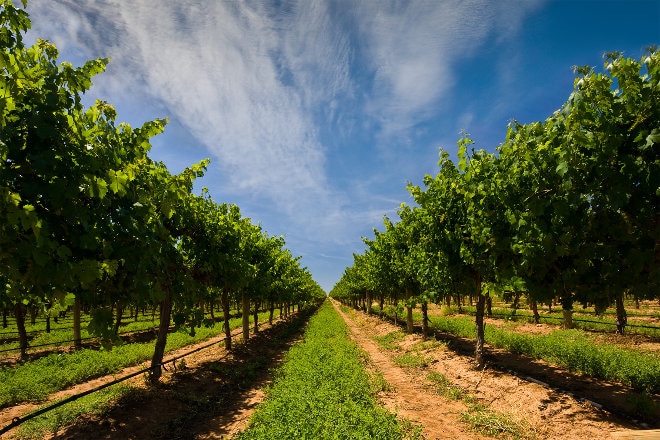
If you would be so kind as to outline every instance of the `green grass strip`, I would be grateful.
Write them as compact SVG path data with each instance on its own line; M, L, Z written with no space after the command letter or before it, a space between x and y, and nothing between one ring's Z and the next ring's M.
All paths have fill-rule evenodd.
M124 368L150 360L153 354L155 341L144 343L135 343L116 346L109 350L95 350L85 349L66 354L52 354L16 367L7 367L0 369L0 408L28 401L37 402L46 398L49 394L97 377L118 372ZM166 352L171 351L212 338L222 332L222 322L217 322L215 326L198 328L194 337L183 331L171 333L167 337ZM235 329L242 325L242 318L233 318L230 322L230 328ZM259 315L261 322L267 319L268 312Z
M530 335L486 325L485 338L487 343L499 348L503 348L517 354L522 354L546 361L590 376L606 380L620 382L640 391L656 393L660 390L660 357L651 353L643 353L611 345L596 343L591 336L582 331L557 329L546 335ZM476 338L476 332L473 317L433 317L431 323L434 328L465 338Z
M268 398L257 409L251 418L250 427L238 436L239 440L258 439L405 439L403 423L398 423L396 416L378 405L370 389L369 377L362 364L359 349L348 337L348 330L342 319L334 310L330 302L326 301L311 320L304 334L304 341L292 347L286 356L285 363L278 369L274 383L267 391Z
M31 440L44 438L48 434L57 435L58 431L65 427L74 423L83 414L102 416L107 413L111 406L112 402L131 393L134 389L131 385L123 384L119 384L81 398L75 401L55 409L27 422L19 428L16 437L21 440Z
M595 337L579 329L557 329L546 335L534 335L516 332L510 328L485 325L485 342L493 346L546 361L561 367L596 378L625 384L639 391L654 393L660 392L660 356L650 352L643 352L595 341ZM441 317L437 316L430 317L430 327L464 338L476 339L475 317L450 315ZM413 317L415 322L421 322L421 314L415 310ZM393 317L390 310L388 316Z
M586 313L578 309L573 311L573 324L574 328L596 331L603 333L613 333L616 328L616 313L603 313L599 316L594 316L593 312ZM648 314L641 314L630 310L626 310L628 318L625 332L631 334L636 334L645 335L651 337L656 337L660 336L660 327L653 325L646 321L635 319L635 316L654 317L658 313ZM514 315L513 310L509 308L499 308L493 307L493 318L521 322L534 322L533 314L525 309L518 309ZM563 320L563 316L561 308L557 308L550 312L542 312L539 317L539 322L557 327L562 325ZM476 307L472 306L463 306L462 313L473 315L476 313ZM458 314L458 309L454 306L448 309L454 314Z
M64 329L54 329L49 333L43 332L38 334L29 341L29 347L34 347L49 345L55 346L66 345L71 345L73 341L73 330L69 328ZM140 321L136 322L129 322L120 328L120 335L130 332L134 332L150 330L157 330L158 322L148 321ZM18 340L10 343L0 344L0 350L16 349L12 354L18 353L19 344ZM91 338L95 340L100 339L90 334L84 325L81 329L81 338L84 340ZM4 354L0 352L0 360ZM30 352L31 348L28 348L28 352Z

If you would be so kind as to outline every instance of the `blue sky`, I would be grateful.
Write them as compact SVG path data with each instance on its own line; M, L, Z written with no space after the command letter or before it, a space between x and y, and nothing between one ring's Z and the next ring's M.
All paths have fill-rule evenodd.
M287 246L328 292L353 260L352 254L364 251L361 236L372 237L372 228L381 228L384 214L394 218L400 202L411 202L405 183L421 184L424 174L436 174L439 147L454 153L461 130L469 131L478 148L494 149L504 138L507 124L512 118L524 123L544 119L564 103L573 88L573 65L591 65L601 70L604 52L616 50L639 60L647 46L660 43L660 1L427 0L295 1L281 0L221 1L201 0L30 0L27 8L34 25L28 37L49 39L60 48L60 58L78 65L91 58L111 57L107 71L96 78L87 99L105 99L117 108L120 120L135 126L156 118L167 117L171 120L164 133L153 139L151 156L176 172L209 156L211 165L197 187L207 186L215 201L234 203L271 235L285 235Z

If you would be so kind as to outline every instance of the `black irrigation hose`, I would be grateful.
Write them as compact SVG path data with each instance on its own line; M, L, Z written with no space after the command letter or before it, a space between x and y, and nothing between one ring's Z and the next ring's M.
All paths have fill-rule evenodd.
M66 331L73 330L75 327L60 327L58 328L51 328L51 332L62 331ZM27 331L26 334L39 333L46 333L46 329L40 330ZM149 320L131 321L121 324L126 325L136 322L145 322L152 321L150 318ZM8 334L18 334L18 331L10 331L6 332L0 332L0 336ZM89 323L91 321L81 321L81 325Z
M48 346L57 346L62 345L73 342L77 342L74 340L70 340L68 341L63 341L41 344L34 345L30 345L26 348L36 348ZM21 350L21 348L19 347L13 347L15 348L4 349L0 350L0 354L5 352ZM96 339L98 339L98 337L89 337L87 338L81 338L80 341L86 341Z
M136 321L132 320L127 321L121 325L127 325L134 322L145 322L152 321L155 319L149 318L147 319L140 319ZM63 327L59 328L54 328L50 330L52 331L73 330L73 327ZM18 331L9 331L5 332L0 332L0 336L10 334L18 334ZM46 330L34 330L26 332L27 334L38 333L42 333ZM230 314L230 318L234 318L242 316L238 313L233 313L235 314ZM81 320L81 324L85 324L91 321L85 320ZM59 318L60 321L64 321L71 318ZM204 317L205 316L210 316L210 313L205 313ZM268 310L263 310L260 312L267 311ZM214 320L218 320L217 316Z
M75 340L68 340L62 341L55 342L36 345L29 345L28 348L35 348L47 346L58 346L66 344L75 342ZM120 336L140 332L144 332L158 329L157 327L153 327L148 329L142 330L138 330L120 333L116 336ZM13 351L17 351L21 349L20 347L13 347L15 348L4 349L0 350L0 353L3 353ZM81 341L85 341L93 339L97 339L100 337L90 337L81 339Z
M602 404L578 395L571 391L561 389L528 375L523 375L509 368L501 368L495 365L494 367L499 369L526 381L535 383L553 391L570 396L578 400L589 404L601 410L627 420L645 429L649 428L649 423L641 421L619 411ZM435 339L439 339L437 334L447 333L451 334L451 332L445 332L436 328L435 328L433 333ZM393 321L391 317L385 314L384 316L389 320Z
M24 422L29 420L63 405L92 393L113 385L124 381L150 370L152 368L147 368L131 374L124 377L102 385L75 395L73 395L63 400L38 410L24 417L15 417L10 424L0 429L0 435L1 435L18 426ZM157 366L163 365L161 364Z
M618 325L615 323L598 321L577 319L573 319L572 322L581 322L615 326ZM501 314L493 313L492 316L499 317L517 317L527 319L532 319L534 316L523 315L519 315ZM643 328L651 329L660 331L660 327L656 326L650 326L638 324L626 324L626 327ZM563 320L563 317L547 316L540 316L540 319L546 319ZM477 313L467 312L462 312L473 316Z
M51 328L51 332L56 331L64 331L73 330L75 327L59 327L57 328ZM153 319L148 319L140 320L136 321L132 320L128 320L121 325L127 325L136 322L144 322L153 321ZM43 333L47 331L44 329L42 330L34 330L26 332L27 334L36 333ZM9 331L5 332L0 332L0 336L7 334L18 334L18 331ZM81 320L81 325L86 324L90 322L89 320ZM60 317L60 322L63 321Z
M605 411L616 416L629 421L642 428L647 429L652 426L648 423L637 419L608 406L594 401L570 391L559 388L537 379L528 375L523 375L511 369L505 368L504 370L496 366L500 371L505 371L510 374L528 382L532 382L545 388L561 394L567 395L579 401L587 403L600 410Z
M10 424L0 429L0 436L23 423L45 413L71 402L90 394L111 386L122 382L155 369L161 367L167 371L165 365L171 363L176 367L175 361L207 348L214 346L218 342L213 342L186 353L164 361L159 364L152 367L151 366L108 383L100 385L92 389L79 393L40 409L23 417L15 417ZM231 333L233 336L242 332L241 327L236 331ZM222 359L228 355L226 354L219 359Z
M28 345L27 349L28 348L35 348L49 346L58 346L63 345L69 343L73 343L77 340L66 340L62 341L41 344L35 345ZM157 327L153 327L148 329L131 331L117 334L117 336L121 336L139 332L146 332L158 329ZM4 349L0 350L0 353L12 351L20 350L20 347L16 347L14 348ZM94 339L98 339L101 337L89 337L80 339L80 341L85 341Z
M9 331L5 332L0 332L0 336L5 335L15 334L19 334L19 332L17 331ZM39 333L45 331L43 330L32 330L34 331L30 331L26 332L26 334ZM61 330L59 329L52 329L55 330Z
M42 344L34 345L28 345L27 349L32 348L50 346L58 346L70 343L77 342L74 340L64 340L66 341L61 341ZM156 330L159 328L157 327L152 327L147 329L141 330L137 330L120 333L117 334L117 336L122 336L140 332L146 332ZM15 348L4 349L0 350L0 354L1 353L20 350L20 347L13 347ZM100 337L89 337L87 338L82 338L81 341L85 341L95 339L100 339Z

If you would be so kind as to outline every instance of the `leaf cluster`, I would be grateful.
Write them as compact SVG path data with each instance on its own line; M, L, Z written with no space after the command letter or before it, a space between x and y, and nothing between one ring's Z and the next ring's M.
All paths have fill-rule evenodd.
M378 290L391 298L412 285L421 302L453 295L513 288L538 301L559 297L565 310L570 310L574 302L597 304L602 310L625 292L632 292L638 298L657 298L660 269L660 143L660 52L650 47L640 61L624 57L619 53L606 53L603 72L587 67L576 68L574 89L563 106L546 120L523 125L515 121L510 122L505 140L493 153L477 148L466 132L458 141L458 162L451 160L448 153L441 149L438 174L425 176L423 186L407 185L416 207L401 206L397 224L385 218L385 232L375 231L375 239L365 239L369 249L356 259L330 294L348 298L363 295L364 289Z

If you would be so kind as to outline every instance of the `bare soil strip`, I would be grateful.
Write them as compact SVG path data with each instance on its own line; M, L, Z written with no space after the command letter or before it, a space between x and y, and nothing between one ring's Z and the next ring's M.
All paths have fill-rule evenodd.
M383 352L372 338L376 335L388 334L391 325L378 320L361 320L362 317L348 316L342 312L338 304L333 301L337 311L348 325L351 333L351 337L368 355L370 361L392 388L390 392L383 393L379 396L379 400L386 408L400 416L422 426L423 432L426 439L481 439L485 437L472 433L466 433L458 415L465 409L463 404L442 398L430 390L424 379L420 378L416 372L405 371L396 365L388 354Z
M381 373L392 389L379 395L379 399L390 410L422 426L426 440L451 438L457 440L487 438L474 432L459 416L466 411L466 403L441 397L427 378L429 372L433 371L444 374L454 384L472 393L482 403L499 412L508 414L528 424L530 437L541 439L642 438L637 435L654 435L653 431L638 431L639 427L576 398L496 369L475 372L472 366L470 342L449 338L446 348L442 346L422 351L423 355L431 360L426 368L400 368L392 359L399 353L384 350L372 338L396 331L401 328L372 316L352 311L344 315L335 302L337 309L348 325L353 338L367 354L371 363L368 367ZM162 377L160 386L148 387L140 377L133 379L136 390L114 404L103 417L85 416L50 438L65 439L213 439L230 438L244 428L256 405L264 399L263 388L271 381L271 370L277 367L288 349L300 336L309 315L269 327L264 325L258 336L253 336L248 343L238 344L233 352L227 353L221 345L222 336L217 337L218 347L201 351L186 357L186 369L175 372L171 369ZM54 401L113 380L143 367L139 365L116 374L96 379L50 396L49 401ZM36 409L36 405L26 404L0 410L0 425L5 426L14 417L28 414ZM578 380L574 375L518 357L518 366L542 372L552 370L550 375L563 375L568 383ZM399 344L402 351L419 346L422 337L418 335L409 335ZM185 353L210 342L205 342L170 353L169 357ZM493 360L513 355L494 351ZM2 439L12 439L13 430ZM603 385L595 381L591 387Z
M222 343L224 336L219 336L213 339L169 353L166 358L181 355L214 341L218 342L218 346L199 351L185 358L185 368L174 371L170 363L158 386L148 386L145 380L139 376L129 381L135 388L133 392L116 402L103 417L93 416L83 416L75 423L46 438L65 439L212 439L227 438L243 429L255 407L264 397L262 390L271 379L271 370L279 364L289 347L300 335L310 314L304 312L300 317L297 312L292 320L275 322L272 327L262 323L259 335L253 335L247 343L241 343L241 337L233 339L237 344L232 352L227 352ZM48 402L55 401L100 385L143 368L143 365L122 370L115 375L101 377L49 396ZM34 411L38 405L23 404L0 411L0 424L5 427L14 417L26 415ZM3 436L3 440L15 439L17 428Z
M438 348L424 351L423 355L430 359L427 368L400 368L391 360L396 353L388 352L376 344L372 339L401 329L376 317L353 311L344 315L335 302L337 309L347 323L355 340L381 372L384 378L394 389L381 398L384 404L401 415L422 424L426 439L466 439L483 438L473 432L468 425L460 420L459 414L467 409L464 403L449 400L438 395L427 378L429 372L434 371L443 374L454 384L473 393L480 403L486 405L494 411L511 415L514 419L526 422L530 436L540 439L558 439L581 440L595 438L609 438L611 433L635 429L639 427L579 399L536 383L524 380L507 372L488 368L483 371L476 371L473 367L471 354L467 355L460 349L455 353L456 342L450 344L450 348ZM401 344L403 349L421 343L421 335L408 335ZM519 358L517 363L529 363L529 359ZM571 380L568 373L566 379Z

